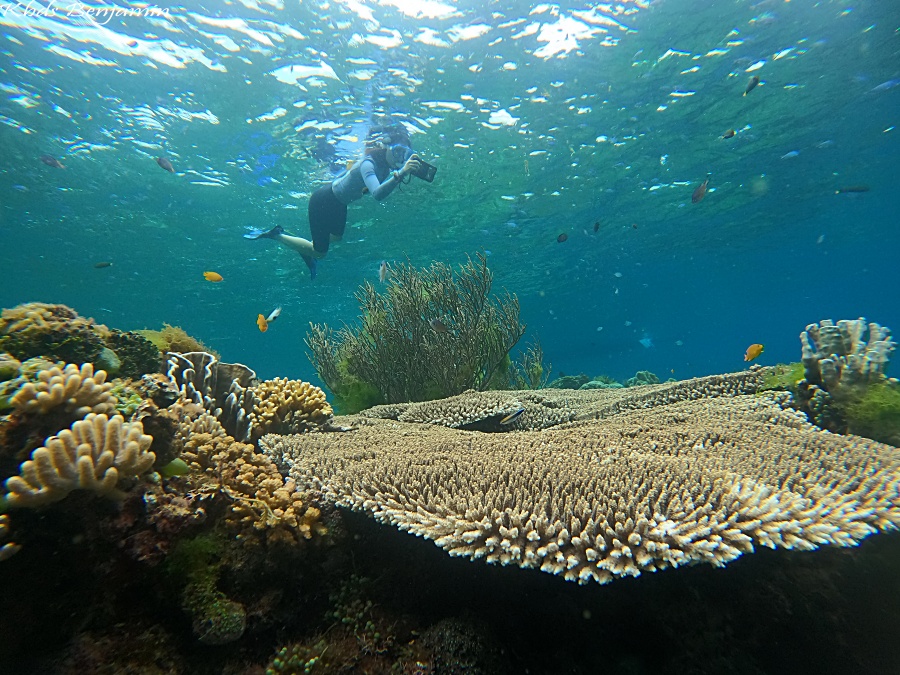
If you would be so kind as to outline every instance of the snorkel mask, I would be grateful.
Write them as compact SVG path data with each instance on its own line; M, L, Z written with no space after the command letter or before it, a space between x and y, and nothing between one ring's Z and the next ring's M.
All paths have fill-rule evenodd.
M393 168L397 169L402 167L414 153L410 148L401 144L395 144L388 149L387 158L389 165Z

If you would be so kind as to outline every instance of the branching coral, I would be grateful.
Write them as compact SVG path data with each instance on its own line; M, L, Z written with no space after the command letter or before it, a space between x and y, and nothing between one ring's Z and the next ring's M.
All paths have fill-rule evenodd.
M518 298L508 293L502 298L490 297L492 277L483 255L475 261L470 260L454 274L450 266L434 262L429 269L420 269L404 264L393 266L391 279L384 294L367 282L356 294L362 313L358 329L346 327L336 333L326 326L312 325L305 341L311 352L310 358L320 376L335 395L339 407L349 393L362 386L377 390L383 403L429 400L457 394L468 389L483 390L489 387L498 371L508 365L508 354L525 332L520 322Z
M111 413L116 407L116 398L110 392L113 384L106 382L106 372L101 370L95 373L90 362L80 365L66 364L62 369L56 366L39 372L37 383L27 382L9 401L19 412L47 414L59 408L77 419L89 413Z
M267 544L294 543L322 534L326 531L320 520L320 511L306 502L305 496L297 491L293 481L285 479L271 461L248 444L240 443L226 436L213 437L207 434L196 434L186 441L183 457L196 474L202 474L207 481L216 483L218 487L232 502L231 509L225 519L226 524L241 539L251 544L258 541L261 534Z
M767 372L763 371L637 389L580 391L573 411L577 420L550 429L503 434L489 434L393 421L368 420L352 433L262 437L259 444L275 462L287 467L301 489L318 489L327 501L368 513L380 521L432 540L453 555L536 569L586 584L700 562L721 566L758 546L807 550L826 545L851 546L872 533L900 527L900 450L877 443L828 433L809 425L801 414L768 397L739 394L762 384Z
M892 423L891 404L886 402L894 395L894 383L886 378L885 372L892 352L895 347L888 328L861 319L837 321L824 320L817 324L810 324L800 336L804 377L794 388L800 406L818 426L834 431L860 433L878 440L895 443L900 433L900 423Z
M331 406L326 402L325 393L320 388L303 381L284 378L276 378L263 382L252 388L254 399L253 410L249 417L255 439L267 433L301 433L322 427L331 417L333 412Z
M156 457L149 449L153 439L144 433L140 423L128 423L119 415L109 418L105 414L96 415L92 413L57 435L48 439L43 447L35 450L30 459L21 465L21 475L9 478L6 482L8 504L12 506L35 507L63 499L72 491L78 489L90 490L109 497L117 498L122 496L119 486L123 480L141 475L152 467Z

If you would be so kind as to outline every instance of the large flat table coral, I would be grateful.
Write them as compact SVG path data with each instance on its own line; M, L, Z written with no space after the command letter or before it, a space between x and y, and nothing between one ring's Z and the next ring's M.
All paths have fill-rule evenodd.
M262 437L260 447L290 472L299 489L316 489L332 503L371 514L378 520L430 540L453 555L536 569L585 584L702 562L720 566L759 546L806 550L825 545L852 546L868 535L900 525L900 449L861 438L832 434L807 423L803 415L781 403L785 395L751 395L756 375L722 376L714 385L707 379L621 391L594 390L569 400L572 421L542 429L494 433L450 428L446 425L367 417L337 418L339 422L356 424L354 432ZM508 392L521 400L527 392Z

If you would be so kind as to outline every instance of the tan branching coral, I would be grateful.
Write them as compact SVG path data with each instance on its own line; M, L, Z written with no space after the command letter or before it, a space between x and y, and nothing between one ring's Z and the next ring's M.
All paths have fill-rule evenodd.
M745 395L690 399L683 385L679 402L652 401L633 409L622 399L618 411L604 410L604 416L540 431L492 434L367 418L354 433L263 437L259 444L278 465L287 466L300 489L318 489L327 501L371 514L378 520L431 540L452 555L537 569L584 584L701 562L721 566L759 545L804 550L826 545L850 546L872 533L900 526L900 449L859 438L835 435L808 424L803 415L768 397Z
M276 378L261 383L251 389L254 397L253 409L249 416L253 436L257 438L267 433L300 433L320 428L329 421L333 413L331 406L327 403L324 391L308 382L283 378Z
M38 382L26 382L10 400L11 405L20 412L46 414L59 408L76 419L92 412L98 414L110 413L115 410L116 398L110 392L112 384L106 381L106 372L102 370L94 371L92 364L86 363L80 366L73 364L67 364L62 368L55 366L37 373Z
M807 382L822 387L832 394L839 393L840 388L880 381L884 378L884 373L895 345L890 335L890 330L874 322L867 323L863 317L856 320L841 320L836 323L826 319L816 324L811 324L801 333L802 357Z
M255 450L252 445L236 442L231 437L196 434L187 441L185 452L182 457L196 473L201 473L231 500L231 510L225 517L226 525L235 532L237 537L251 544L263 540L269 544L287 543L292 544L325 533L325 527L320 521L320 510L309 504L304 495L298 492L293 481L284 478L269 458Z
M123 417L117 415L110 418L103 414L97 415L92 413L46 441L44 446L35 450L30 459L22 464L20 476L13 476L6 481L8 503L12 506L35 507L60 500L76 489L87 489L112 498L121 498L120 481L138 476L151 469L156 457L149 449L153 439L144 433L141 423L126 423Z
M602 419L627 410L644 408L686 400L753 393L761 388L770 369L758 367L748 371L638 387L600 390L560 390L554 389L514 391L465 392L461 395L433 401L375 406L362 412L362 416L370 418L393 419L403 422L421 422L471 430L492 431L534 430L547 428L577 420ZM511 421L507 417L518 411L522 412Z

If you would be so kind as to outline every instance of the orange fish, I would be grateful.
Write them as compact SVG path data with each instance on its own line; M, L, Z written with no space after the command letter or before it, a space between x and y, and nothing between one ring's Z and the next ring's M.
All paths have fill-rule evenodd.
M744 361L748 362L752 361L758 357L762 354L764 350L764 346L761 344L755 343L750 345L747 349L744 357Z
M223 277L219 273L212 271L207 271L202 274L206 280L212 282L219 282L223 281Z
M705 181L695 189L692 195L692 203L697 204L706 196L709 180L709 176Z
M268 328L268 322L265 316L261 314L258 314L257 323L260 332L266 332Z

